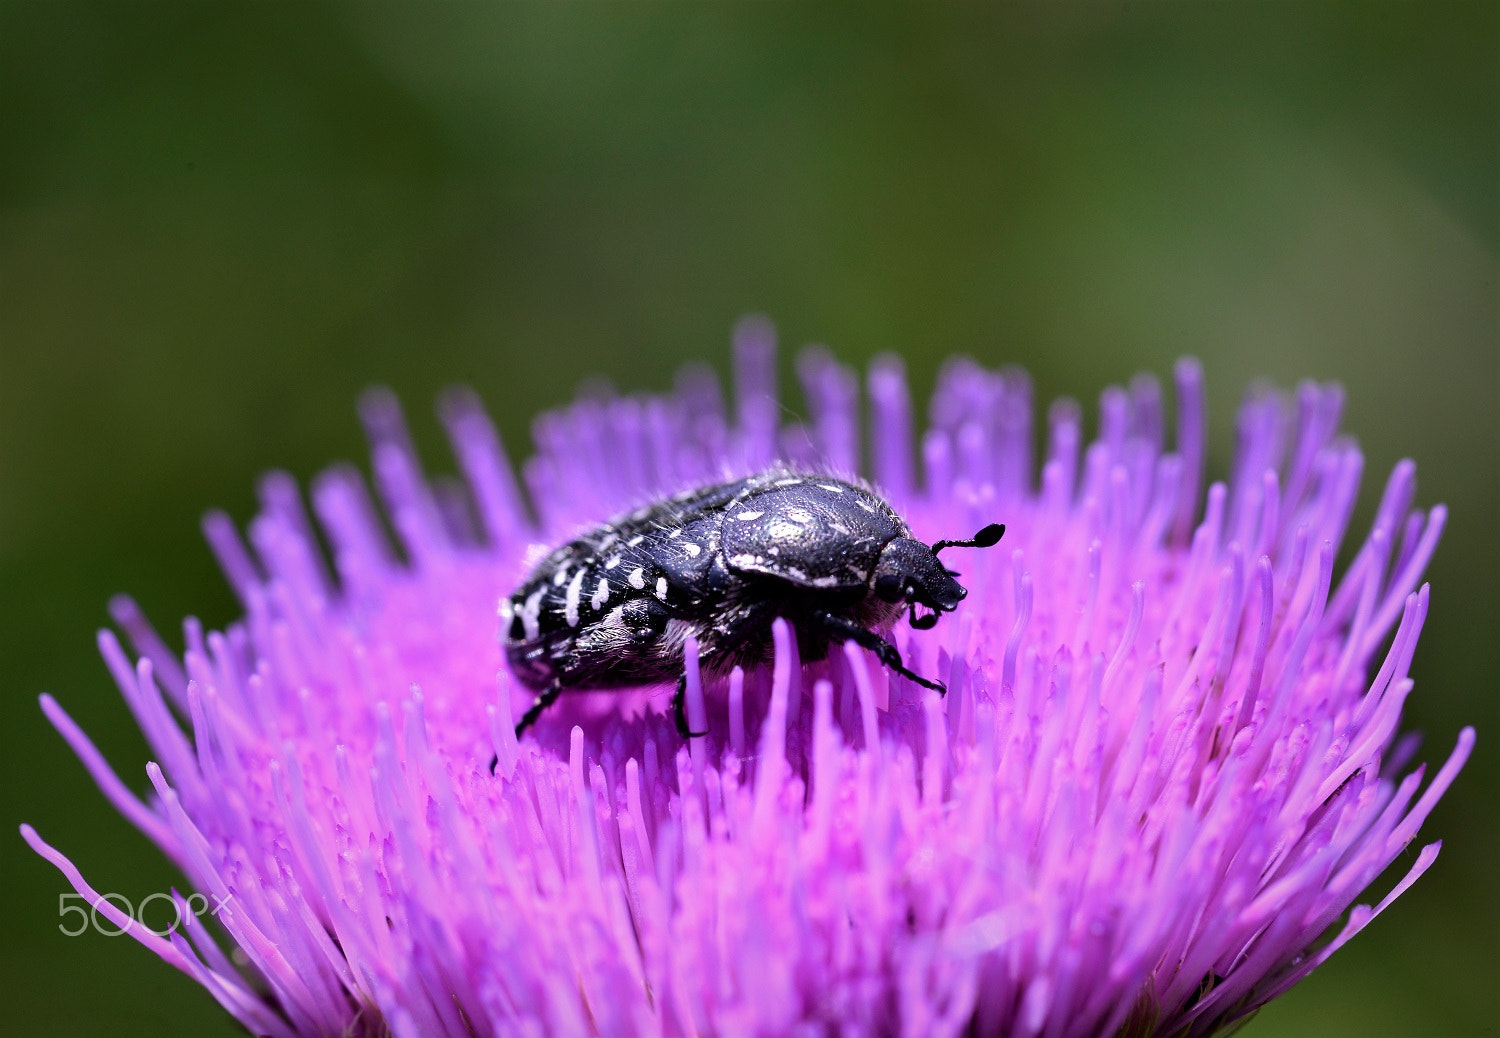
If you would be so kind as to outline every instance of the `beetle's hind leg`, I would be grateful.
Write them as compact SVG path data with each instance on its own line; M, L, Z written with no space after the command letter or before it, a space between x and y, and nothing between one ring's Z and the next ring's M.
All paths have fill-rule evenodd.
M689 725L686 713L686 697L687 679L685 674L679 678L672 702L673 718L678 733L684 740L710 734L706 731L698 732L691 731Z
M940 681L925 678L906 667L902 661L899 651L895 646L874 632L870 631L847 619L825 611L817 611L812 614L812 619L821 625L830 636L838 641L853 641L862 647L875 653L883 666L924 687L946 694L946 686Z

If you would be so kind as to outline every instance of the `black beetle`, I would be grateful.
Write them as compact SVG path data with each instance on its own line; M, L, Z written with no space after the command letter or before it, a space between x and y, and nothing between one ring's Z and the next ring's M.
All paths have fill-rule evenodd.
M691 735L685 717L684 640L691 634L697 639L700 664L710 675L770 661L772 620L782 616L794 627L802 660L825 659L831 643L851 640L877 654L883 665L930 689L946 691L942 683L918 676L903 665L898 650L882 635L907 607L914 627L930 628L967 593L935 556L946 547L989 547L1000 541L1005 526L992 523L970 540L941 540L929 546L912 538L909 526L882 498L863 485L824 475L778 468L750 477L693 489L642 508L590 530L548 554L500 607L506 656L517 679L540 694L515 727L520 736L565 689L627 687L677 680L673 719L684 738Z

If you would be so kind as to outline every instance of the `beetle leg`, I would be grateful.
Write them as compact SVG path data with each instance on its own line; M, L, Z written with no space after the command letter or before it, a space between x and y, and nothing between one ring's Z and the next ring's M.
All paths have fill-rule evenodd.
M880 636L842 617L823 611L814 611L812 617L834 638L839 641L851 640L876 654L882 665L924 687L946 694L946 686L941 682L925 678L908 669L903 663L898 649Z
M535 701L527 710L517 724L515 730L517 737L521 737L528 728L532 726L543 712L554 703L562 691L562 683L554 680L546 689L539 693Z
M620 616L635 642L642 645L651 643L660 637L665 630L671 614L655 597L635 597L626 602Z
M562 691L561 682L555 681L538 695L532 706L525 713L515 729L518 738L534 723L542 712L555 701ZM498 764L498 753L492 757L489 767L490 774L494 775Z
M673 715L676 728L683 740L708 735L708 731L694 732L690 730L686 713L686 693L687 681L685 673L678 681L677 687L672 700Z

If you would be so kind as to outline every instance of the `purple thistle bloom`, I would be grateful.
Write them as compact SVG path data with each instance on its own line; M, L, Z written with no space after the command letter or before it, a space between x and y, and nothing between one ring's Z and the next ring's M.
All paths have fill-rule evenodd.
M773 667L704 686L690 645L687 666L689 723L712 734L683 745L665 708L670 690L567 694L520 743L511 726L530 698L502 665L495 609L541 546L664 492L755 471L780 457L846 474L860 469L859 379L820 350L798 360L811 420L785 427L775 398L773 333L753 318L738 329L733 416L709 373L691 368L670 397L588 398L536 422L537 454L523 468L532 519L488 420L468 393L442 403L464 481L426 480L389 394L365 399L377 487L395 547L355 470L337 467L313 483L311 505L333 554L329 568L290 477L267 477L247 548L225 515L209 515L206 534L246 610L243 622L211 634L189 619L179 659L126 599L114 606L134 653L104 631L100 649L157 758L146 768L154 795L140 801L50 696L41 705L114 805L216 902L227 954L201 924L160 938L104 900L97 911L202 985L253 1034L783 1034L1208 1035L1247 1016L1319 965L1431 866L1439 844L1405 850L1472 750L1470 728L1427 786L1398 727L1429 589L1419 581L1444 526L1444 508L1413 512L1414 465L1402 461L1389 478L1370 533L1344 573L1333 572L1362 473L1358 447L1337 435L1341 392L1307 383L1294 398L1258 391L1243 406L1232 478L1209 487L1200 521L1205 409L1198 366L1178 365L1176 451L1167 454L1160 387L1146 376L1101 395L1099 439L1084 446L1077 404L1051 407L1040 475L1034 473L1031 386L1023 373L954 360L942 372L918 459L912 451L912 408L899 361L880 359L869 374L871 476L923 539L964 536L992 520L1008 524L1003 548L963 557L967 602L934 630L893 633L909 667L948 683L946 699L891 674L853 645L805 667L779 621ZM25 825L22 835L92 903L98 896L68 860ZM1374 908L1353 901L1398 858L1406 873Z

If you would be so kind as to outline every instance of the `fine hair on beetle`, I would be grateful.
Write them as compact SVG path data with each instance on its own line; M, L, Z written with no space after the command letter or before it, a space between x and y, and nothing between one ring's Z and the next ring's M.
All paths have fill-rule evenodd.
M803 661L825 659L831 645L851 641L875 653L883 666L925 687L944 693L945 685L909 670L885 634L905 611L913 629L930 629L968 593L937 555L951 548L988 548L998 543L1006 528L992 523L968 539L916 540L905 520L872 488L855 480L779 466L748 477L695 487L591 527L547 554L501 604L502 639L513 676L538 694L515 728L521 736L564 690L621 688L677 682L672 714L683 738L704 734L689 731L685 710L684 644L695 638L700 666L711 676L770 662L772 621L781 617L793 628Z

